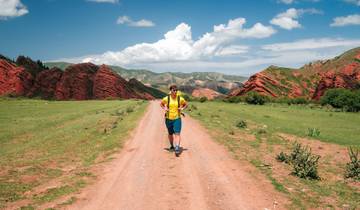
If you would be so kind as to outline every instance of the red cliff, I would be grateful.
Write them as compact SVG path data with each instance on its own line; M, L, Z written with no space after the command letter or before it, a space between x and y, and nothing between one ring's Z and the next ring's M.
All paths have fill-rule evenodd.
M7 95L22 96L27 94L30 90L33 84L33 78L31 74L22 67L18 67L14 64L4 59L0 59L0 95Z

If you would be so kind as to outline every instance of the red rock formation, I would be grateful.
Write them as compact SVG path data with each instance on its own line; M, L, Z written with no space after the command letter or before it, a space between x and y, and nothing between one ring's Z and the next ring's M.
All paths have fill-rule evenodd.
M319 100L324 93L329 89L334 88L342 88L351 89L355 88L358 83L360 83L360 64L354 62L350 64L343 67L339 72L331 71L319 74L320 78L321 78L318 84L314 94L312 98L316 100Z
M29 92L28 96L35 96L39 95L43 98L45 99L49 99L54 98L55 93L57 84L60 80L63 73L62 69L57 68L53 68L49 70L47 70L41 71L41 72L37 74L34 84L34 85L31 89L30 94Z
M289 69L272 66L265 70L250 77L248 81L246 81L243 87L232 90L229 97L243 95L251 91L255 91L261 94L276 97L287 97L291 98L302 97L318 100L323 96L327 89L338 88L355 89L360 83L360 48L355 48L333 59L311 63L306 65L299 70Z
M18 67L12 63L4 59L0 59L0 95L5 95L9 94L17 96L22 96L28 93L28 92L32 86L33 82L33 78L31 74L28 72L22 67Z
M229 96L237 96L246 94L246 93L251 91L255 91L263 95L269 95L275 97L277 97L277 95L267 87L267 83L274 85L279 85L279 83L266 75L262 72L260 72L250 77L244 84L245 85L240 88L232 90L229 94Z
M210 100L211 100L218 97L222 96L222 94L220 94L220 93L208 88L195 88L192 93L192 96L195 97L205 97Z
M93 81L94 85L93 86L93 98L99 99L114 98L122 98L126 99L133 98L145 98L147 97L142 97L136 93L133 89L130 88L127 81L114 72L105 65L102 65L97 71L94 76Z
M83 63L81 64L77 64L69 66L65 71L56 86L55 97L58 100L68 100L72 99L79 100L83 100L92 99L93 81L93 77L95 73L99 67L91 63Z

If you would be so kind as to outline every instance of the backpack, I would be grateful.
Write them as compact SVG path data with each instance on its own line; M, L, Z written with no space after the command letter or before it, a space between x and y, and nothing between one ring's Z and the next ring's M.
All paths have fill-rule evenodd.
M167 101L167 106L169 110L171 108L169 108L170 104L170 94L166 97L169 97L167 98L168 100ZM180 108L180 95L177 95L178 109ZM165 117L168 118L169 116L169 111L166 113L165 112ZM178 110L179 113L181 111ZM179 116L181 116L180 113L179 114Z

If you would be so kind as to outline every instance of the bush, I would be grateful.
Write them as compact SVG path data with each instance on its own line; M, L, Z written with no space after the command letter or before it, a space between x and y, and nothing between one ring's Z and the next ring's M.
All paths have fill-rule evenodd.
M359 151L357 148L354 152L353 148L349 147L348 152L350 160L350 162L346 164L345 174L345 178L353 178L356 180L360 180L360 161L358 155Z
M247 126L247 125L246 121L242 120L241 119L238 123L237 121L236 127L241 128L246 128Z
M276 157L276 160L280 162L284 162L288 163L289 157L284 152L280 152Z
M206 97L202 97L198 100L202 103L203 103L207 101L207 98Z
M127 107L126 112L129 113L133 112L134 110L134 108L132 107Z
M316 128L308 128L308 134L307 135L311 137L318 137L320 134L320 130Z
M191 101L191 99L189 95L185 94L183 94L182 97L187 101Z
M235 97L228 98L226 102L233 103L238 103L242 101L242 98L238 96L233 96Z
M268 98L265 96L258 94L260 93L254 92L253 91L248 93L247 94L245 97L245 101L250 104L261 105L266 104L264 103L268 101Z
M343 110L344 111L352 112L356 112L360 111L360 92L359 90L355 91L351 91L346 89L331 89L326 91L323 97L322 97L320 101L322 105L324 105L328 104L335 108L338 108Z
M194 111L198 109L195 105L191 104L187 110L190 112Z
M288 155L282 152L281 153L277 155L276 159L279 161L288 163L292 165L293 169L292 174L293 174L301 178L310 179L319 179L317 168L318 166L318 161L320 157L320 156L316 155L313 155L310 148L305 146L304 147L299 143L295 143L293 147L292 151L290 155Z

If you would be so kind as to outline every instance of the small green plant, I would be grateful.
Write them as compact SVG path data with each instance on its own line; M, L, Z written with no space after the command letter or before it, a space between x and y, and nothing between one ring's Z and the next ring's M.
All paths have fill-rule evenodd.
M247 126L247 125L246 121L242 120L241 120L237 122L236 127L241 128L246 128Z
M281 153L277 155L276 159L279 161L287 163L291 165L292 165L293 169L292 174L301 178L308 179L318 179L320 178L318 174L317 167L318 169L318 161L320 157L320 156L312 154L311 150L308 146L303 146L299 143L295 143L293 146L292 152L288 155L282 152Z
M134 110L134 108L132 107L127 107L126 112L129 113L133 112Z
M242 101L242 98L238 96L233 96L235 97L231 97L226 100L226 102L233 103L238 103Z
M191 104L188 109L189 112L194 111L198 109L197 106L196 106L192 104Z
M308 134L307 135L311 137L316 137L320 136L320 130L316 128L308 128Z
M284 162L287 163L289 159L288 155L286 153L282 152L281 152L276 156L276 160L280 162Z
M207 98L206 97L202 97L198 100L202 103L203 103L207 101Z
M352 178L356 180L360 181L360 160L358 156L359 152L359 150L358 149L354 149L351 147L349 147L348 149L349 159L350 157L350 162L346 164L345 174L345 178Z

